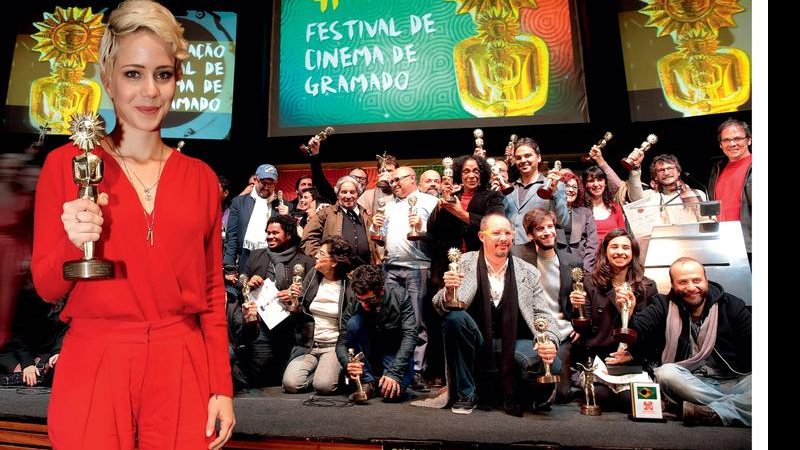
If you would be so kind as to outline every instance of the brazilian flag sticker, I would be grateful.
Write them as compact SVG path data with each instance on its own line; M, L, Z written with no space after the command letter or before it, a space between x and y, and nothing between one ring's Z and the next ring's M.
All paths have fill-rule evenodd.
M651 387L647 386L638 386L636 390L638 399L656 399L656 390Z

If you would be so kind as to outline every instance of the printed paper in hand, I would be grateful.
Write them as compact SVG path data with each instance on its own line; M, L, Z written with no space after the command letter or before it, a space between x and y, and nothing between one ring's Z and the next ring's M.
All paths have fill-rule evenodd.
M284 320L289 314L284 308L283 304L277 296L278 290L272 280L266 279L262 286L255 290L251 291L251 296L256 302L258 313L261 318L270 330Z

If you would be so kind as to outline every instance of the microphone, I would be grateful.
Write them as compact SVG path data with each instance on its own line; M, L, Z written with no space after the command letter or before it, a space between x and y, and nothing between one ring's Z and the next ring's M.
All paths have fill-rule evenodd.
M320 141L324 141L326 138L335 133L335 128L331 126L327 126L326 128L316 135L315 135ZM310 147L306 144L300 144L300 150L305 152L308 156L312 156Z
M703 192L707 195L705 196L708 197L708 189L706 185L698 180L698 179L692 176L689 172L685 171L683 173L684 176L698 186L702 188Z

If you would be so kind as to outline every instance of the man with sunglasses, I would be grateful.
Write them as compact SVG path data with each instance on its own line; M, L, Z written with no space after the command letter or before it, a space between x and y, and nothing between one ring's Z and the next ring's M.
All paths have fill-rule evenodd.
M379 265L363 265L350 272L351 286L357 301L349 303L342 315L342 325L336 347L337 357L347 372L346 376L352 379L360 378L367 397L380 396L386 401L403 401L406 397L406 390L413 379L413 354L417 340L417 324L414 313L414 309L403 288L397 285L384 286L383 271ZM351 362L348 351L351 347L357 355L360 351L366 358L361 362Z

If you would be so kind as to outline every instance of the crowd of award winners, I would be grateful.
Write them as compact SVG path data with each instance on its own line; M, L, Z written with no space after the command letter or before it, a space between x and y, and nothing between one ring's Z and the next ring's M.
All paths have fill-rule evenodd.
M641 146L628 155L625 174L617 174L604 159L604 138L583 157L591 167L542 169L543 153L535 139L512 137L503 154L488 158L480 140L471 153L443 160L443 173L431 170L419 173L386 154L379 158L377 187L369 188L368 172L358 166L332 184L324 176L318 136L307 143L310 172L296 180L296 198L288 202L276 188L279 172L272 164L258 165L245 190L235 197L230 182L219 177L224 198L223 257L232 370L237 391L279 385L285 392L348 396L354 402L386 401L444 408L465 415L477 408L499 409L518 417L529 411L547 412L553 403L590 402L605 411L631 411L629 384L612 382L625 375L656 382L661 386L665 414L690 424L751 426L751 313L742 301L708 278L701 263L679 256L669 268L671 290L659 293L642 268L648 243L636 241L622 206L631 201L660 209L666 223L679 224L708 220L740 221L748 257L751 253L751 131L746 123L730 118L717 128L721 157L711 170L707 193L683 180L679 158ZM3 286L0 385L44 385L57 365L60 338L66 328L57 320L61 304L36 307L37 301L16 301L22 296L35 297L22 255L30 252L30 236L19 235L29 217L33 183L24 184L25 158L4 155L0 162L0 201L8 200L0 229ZM698 206L705 200L721 201L717 217L702 216Z

